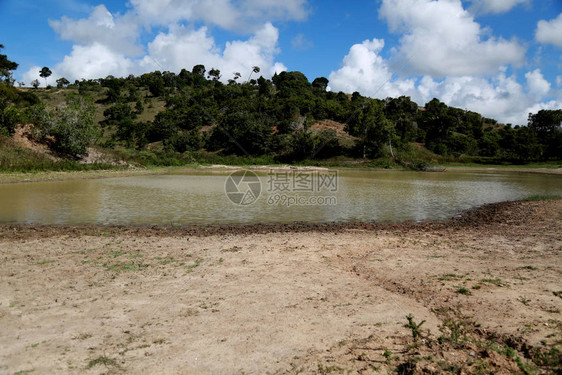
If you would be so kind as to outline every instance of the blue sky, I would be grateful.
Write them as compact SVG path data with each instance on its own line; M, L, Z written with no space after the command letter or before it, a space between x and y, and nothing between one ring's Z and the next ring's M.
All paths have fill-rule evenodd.
M0 43L5 45L4 53L21 65L13 76L26 84L37 78L39 67L48 66L54 71L50 81L63 76L71 80L104 77L108 75L123 76L157 70L179 71L199 63L220 69L225 81L238 71L246 78L254 65L260 66L265 77L282 70L300 70L311 80L320 76L329 77L331 90L349 92L358 91L365 95L379 98L407 95L421 105L435 97L451 105L476 111L505 123L525 124L528 112L562 107L562 0L372 0L366 1L302 0L80 0L0 0Z

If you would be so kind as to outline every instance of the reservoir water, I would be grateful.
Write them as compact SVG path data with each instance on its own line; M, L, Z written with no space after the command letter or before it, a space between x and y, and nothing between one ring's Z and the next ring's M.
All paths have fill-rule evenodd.
M351 171L337 172L320 171L312 172L280 171L259 173L257 180L251 173L229 179L230 172L213 171L176 174L49 182L0 184L0 223L55 224L147 225L241 223L281 223L292 222L375 221L382 222L449 218L464 210L488 203L521 199L531 195L562 195L562 176L510 173L443 172L433 173L394 171Z

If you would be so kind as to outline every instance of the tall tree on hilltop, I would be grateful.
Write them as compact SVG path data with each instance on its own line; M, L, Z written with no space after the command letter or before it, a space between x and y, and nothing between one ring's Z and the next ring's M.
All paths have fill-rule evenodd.
M47 87L47 78L52 75L52 71L47 67L43 67L40 71L40 77L45 78L46 85Z
M252 71L251 71L249 76L248 81L250 81L250 79L253 73L257 73L256 74L260 72L261 70L259 66L253 66Z

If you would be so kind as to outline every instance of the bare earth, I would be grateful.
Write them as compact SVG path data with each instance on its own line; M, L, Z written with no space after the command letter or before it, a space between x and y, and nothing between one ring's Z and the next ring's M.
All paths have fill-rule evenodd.
M222 227L199 229L0 226L0 374L28 373L47 374L84 373L248 374L407 373L520 373L524 370L545 373L560 371L562 330L562 200L534 202L515 202L486 206L444 223L370 225L366 224ZM413 327L405 327L407 314L413 314Z

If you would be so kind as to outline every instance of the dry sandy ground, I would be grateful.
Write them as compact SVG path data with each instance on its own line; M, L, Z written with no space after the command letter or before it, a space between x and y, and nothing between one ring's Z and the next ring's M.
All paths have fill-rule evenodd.
M205 374L387 373L396 372L510 373L528 369L542 373L559 370L560 356L556 349L562 339L562 200L494 205L473 213L470 220L453 223L335 227L331 230L259 231L254 233L232 230L205 235L151 229L133 234L124 229L98 230L72 230L63 226L37 231L30 227L0 226L0 370L2 374L130 373ZM405 328L407 314L413 314L413 327ZM413 331L421 333L414 341ZM420 329L414 328L425 319Z

